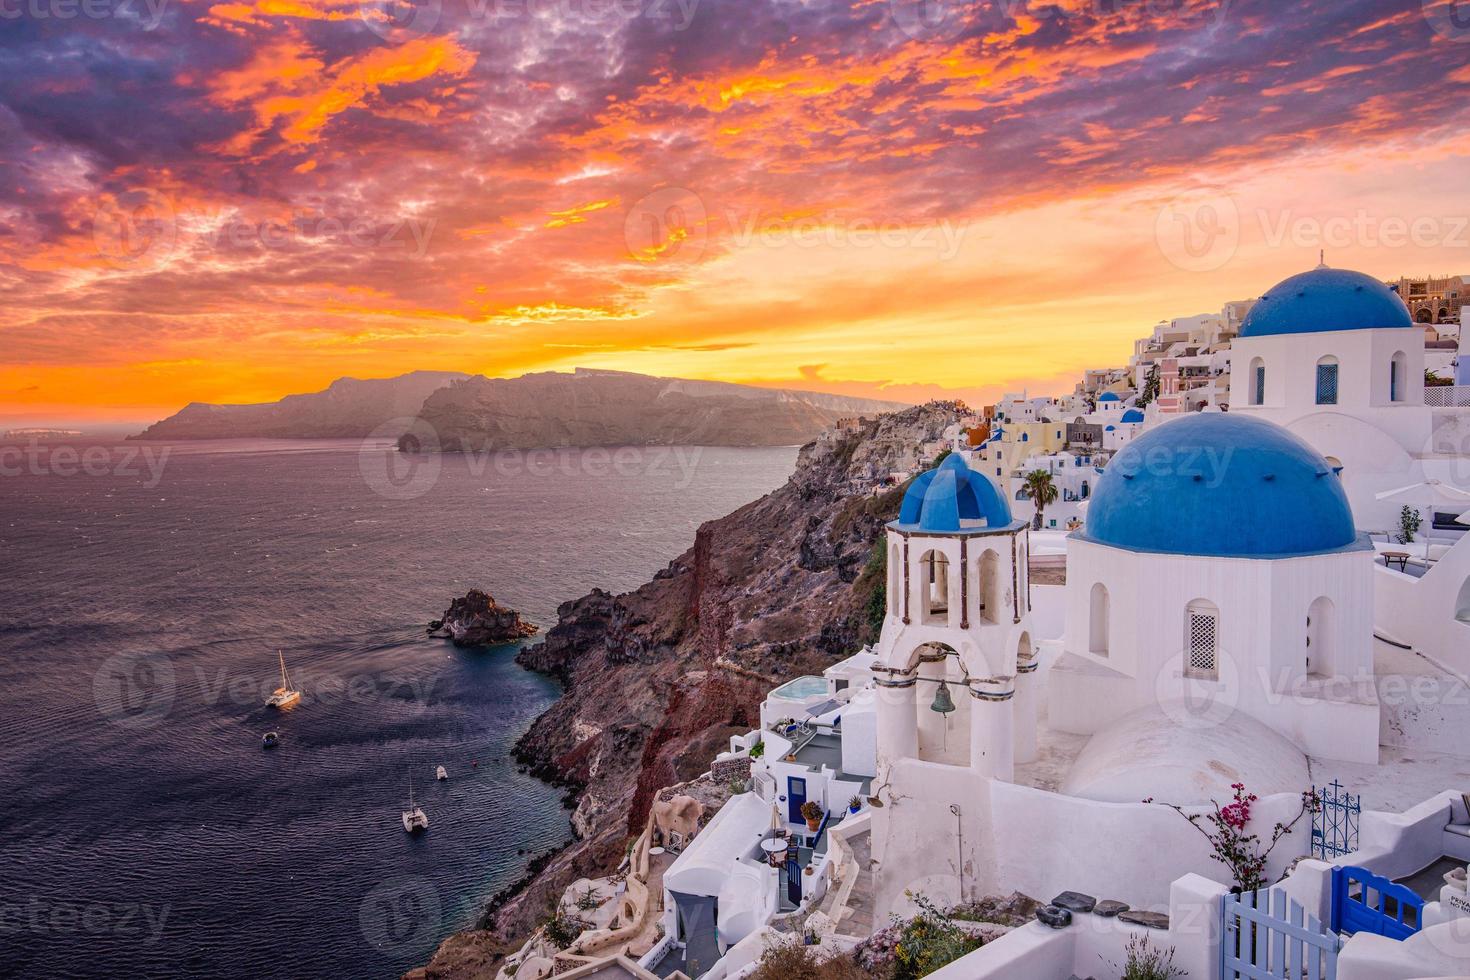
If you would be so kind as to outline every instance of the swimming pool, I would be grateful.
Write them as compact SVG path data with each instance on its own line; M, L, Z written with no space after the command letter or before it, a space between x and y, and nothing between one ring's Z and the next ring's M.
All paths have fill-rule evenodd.
M773 691L770 696L790 700L799 701L816 696L825 695L828 690L827 680L823 677L811 675L805 675L792 680Z

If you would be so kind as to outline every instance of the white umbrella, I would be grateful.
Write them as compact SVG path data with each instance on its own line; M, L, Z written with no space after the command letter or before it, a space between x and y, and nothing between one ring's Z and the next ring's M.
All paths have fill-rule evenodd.
M1431 509L1437 506L1456 506L1470 504L1470 492L1449 485L1437 479L1428 479L1419 483L1381 492L1375 495L1376 499L1402 501L1423 509ZM1425 533L1425 559L1428 560L1430 545L1428 534ZM1458 522L1470 524L1470 520L1466 519L1469 512L1458 517Z

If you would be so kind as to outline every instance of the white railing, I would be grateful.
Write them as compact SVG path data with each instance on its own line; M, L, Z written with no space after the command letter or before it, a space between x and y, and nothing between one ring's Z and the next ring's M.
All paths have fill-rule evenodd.
M1458 386L1431 386L1425 388L1425 404L1430 407L1441 408L1470 408L1470 385Z

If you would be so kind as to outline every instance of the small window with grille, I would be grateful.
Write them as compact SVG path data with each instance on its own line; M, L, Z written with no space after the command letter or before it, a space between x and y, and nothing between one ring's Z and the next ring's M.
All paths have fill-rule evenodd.
M1218 679L1217 651L1218 612L1212 608L1192 604L1187 611L1186 661L1185 666L1185 676L1206 679Z
M1318 362L1316 380L1316 403L1320 405L1335 405L1338 401L1338 363L1325 362Z

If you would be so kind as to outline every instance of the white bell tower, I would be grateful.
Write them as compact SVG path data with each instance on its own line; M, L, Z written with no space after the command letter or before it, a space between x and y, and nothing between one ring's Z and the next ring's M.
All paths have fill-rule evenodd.
M899 518L887 526L888 604L874 669L878 676L878 783L888 767L908 759L959 767L979 775L1011 780L1016 761L1028 761L1035 755L1035 661L1031 637L1027 547L1028 525L1013 519L1005 498L986 477L970 469L961 455L952 453L936 468L918 477L906 493Z

